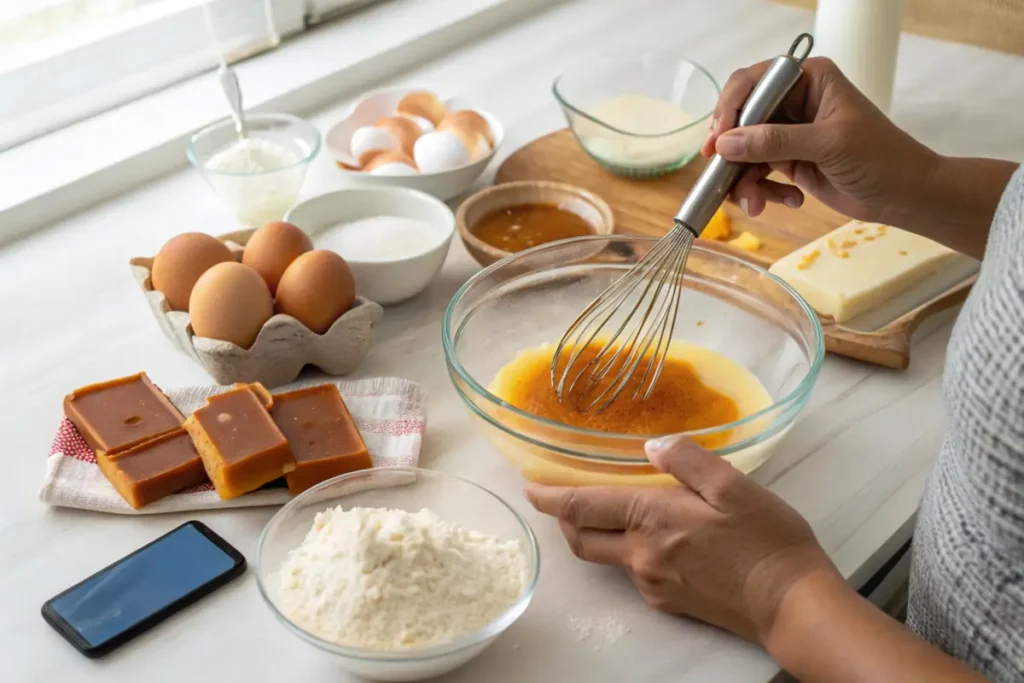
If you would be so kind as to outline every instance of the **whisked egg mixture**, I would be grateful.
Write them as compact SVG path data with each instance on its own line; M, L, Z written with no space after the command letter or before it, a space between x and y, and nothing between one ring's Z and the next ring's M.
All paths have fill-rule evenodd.
M608 433L642 436L670 434L717 427L753 414L771 405L772 398L756 376L738 363L713 350L681 341L672 341L667 355L662 373L649 398L644 401L629 400L642 378L643 362L618 399L603 411L578 412L571 399L561 402L551 385L550 366L556 346L549 344L523 351L498 371L489 388L493 394L520 410L567 425ZM708 448L717 448L728 444L738 437L731 429L698 437L695 441ZM596 356L603 344L594 341L585 349L577 362L585 363ZM611 372L597 387L598 393L607 387L615 372ZM559 371L570 356L563 350Z

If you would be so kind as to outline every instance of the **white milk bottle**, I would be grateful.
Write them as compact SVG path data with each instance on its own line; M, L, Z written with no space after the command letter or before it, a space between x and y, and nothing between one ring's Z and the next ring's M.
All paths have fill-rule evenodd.
M900 33L905 0L818 0L814 36L815 40L814 53L832 58L846 75L875 105L888 114L892 99Z

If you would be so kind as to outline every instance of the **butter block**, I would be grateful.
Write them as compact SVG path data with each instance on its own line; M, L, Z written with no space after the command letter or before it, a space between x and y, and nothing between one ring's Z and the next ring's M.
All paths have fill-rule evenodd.
M831 317L838 323L849 321L907 291L940 271L958 256L956 252L924 237L887 225L852 221L847 224L789 254L773 264L768 270L789 284L820 314Z
M761 242L756 236L749 232L743 232L736 238L729 240L729 244L741 249L752 252L759 251L762 245Z

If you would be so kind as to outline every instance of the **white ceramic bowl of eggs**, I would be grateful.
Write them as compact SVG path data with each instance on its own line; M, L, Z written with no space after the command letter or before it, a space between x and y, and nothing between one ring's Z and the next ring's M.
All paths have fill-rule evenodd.
M380 91L366 96L353 106L348 115L330 129L326 136L326 147L336 161L345 185L359 187L400 187L423 191L445 201L467 190L483 172L504 138L504 129L495 117L456 98L443 101L431 91L401 89Z

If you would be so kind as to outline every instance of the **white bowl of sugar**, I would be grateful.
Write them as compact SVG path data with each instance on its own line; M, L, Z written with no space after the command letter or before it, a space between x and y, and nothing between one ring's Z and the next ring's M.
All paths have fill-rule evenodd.
M310 235L316 248L334 251L348 262L355 276L357 294L383 305L397 304L419 294L435 279L445 260L455 229L454 215L445 203L426 193L406 188L346 188L302 201L287 213L285 220L296 225Z

